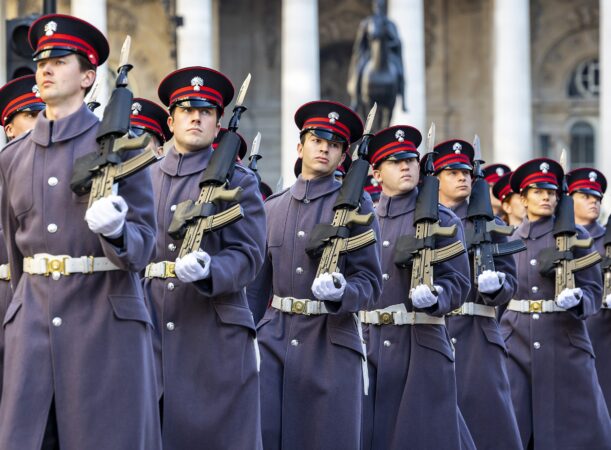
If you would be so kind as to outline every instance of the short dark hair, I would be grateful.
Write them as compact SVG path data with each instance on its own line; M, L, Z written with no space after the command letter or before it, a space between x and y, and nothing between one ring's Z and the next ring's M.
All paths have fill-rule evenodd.
M82 55L77 53L76 55L79 65L80 70L82 73L91 70L97 73L97 67L93 64L86 58ZM92 83L92 85L85 89L85 96L89 93L92 88L94 83Z

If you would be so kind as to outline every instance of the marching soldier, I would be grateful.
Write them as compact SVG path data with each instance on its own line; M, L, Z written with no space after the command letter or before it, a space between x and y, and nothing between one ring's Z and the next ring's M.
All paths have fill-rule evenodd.
M517 228L523 221L525 214L525 210L520 197L519 193L515 193L511 188L510 179L513 172L507 172L496 182L492 190L494 197L500 201L501 205L501 217L507 224Z
M33 128L39 112L45 108L44 102L40 98L34 75L28 75L12 80L0 89L0 120L8 140L10 141ZM12 292L10 285L10 273L7 250L2 236L0 233L0 318L4 318L5 313L11 300ZM0 326L0 399L2 391L2 382L4 343L4 330Z
M36 80L46 108L38 117L34 129L9 143L0 155L1 206L4 237L7 242L14 295L4 319L6 345L5 360L5 386L0 407L0 448L34 450L51 448L72 449L160 449L160 434L155 383L151 320L144 303L137 272L143 269L154 246L154 206L149 172L142 171L120 182L118 195L97 200L88 209L88 196L79 197L70 190L70 182L76 158L97 150L98 119L84 104L85 93L95 81L96 67L107 59L109 49L105 37L92 25L74 17L62 15L47 15L36 20L30 28L29 37L37 63Z
M566 227L558 218L569 216L559 209L554 213L558 200L558 190L564 176L562 168L557 162L546 158L539 158L525 163L514 172L511 178L512 191L519 193L527 215L515 233L526 244L527 250L516 255L518 287L514 300L510 301L501 321L501 330L509 352L508 369L513 402L524 448L545 449L611 449L611 422L598 381L594 365L594 354L583 319L593 314L599 309L601 300L601 268L597 265L574 272L575 288L567 287L556 293L554 271L548 276L549 267L554 267L554 262L569 257L564 253L549 257L546 249L557 249L556 240L563 240L562 233ZM573 258L582 257L591 250L574 248ZM585 229L576 226L577 239L587 237Z
M453 350L445 326L444 315L459 306L470 288L467 257L464 253L445 262L434 265L434 282L439 291L437 296L425 285L410 286L411 272L394 265L397 241L402 236L415 234L414 219L419 180L418 147L422 139L420 131L408 126L394 126L379 132L370 141L368 158L373 167L373 175L383 191L376 211L380 223L381 258L384 283L382 294L376 308L360 312L361 320L367 327L370 380L369 396L365 399L364 448L373 449L435 448L442 449L475 448L462 418L458 413ZM444 207L439 206L440 225L446 227L454 225L458 230L454 238L441 239L435 243L438 248L464 238L461 224L458 218ZM443 423L443 431L431 433L430 423Z
M606 230L597 221L600 215L601 201L607 187L606 177L598 170L591 168L578 168L566 174L569 192L574 202L575 223L584 227L594 241L593 246L603 257L605 256L604 239ZM601 310L587 319L586 323L596 358L595 363L600 384L606 401L607 407L611 409L611 360L608 356L611 340L611 334L608 329L611 322L611 298L602 298Z
M497 323L495 307L506 304L512 297L517 287L515 262L512 255L494 257L495 270L486 270L479 274L476 280L472 279L470 290L464 304L447 316L447 327L456 351L456 376L459 406L478 449L521 449L519 432L511 399L510 388L506 366L507 352ZM469 200L472 190L472 177L474 150L471 144L462 140L450 140L435 146L434 163L435 171L439 179L440 203L453 211L463 223L466 237L474 233L474 224L468 213ZM491 232L494 244L501 245L507 242L507 238ZM504 225L500 219L495 218L496 225ZM476 202L485 200L472 198Z
M257 327L261 346L261 392L263 439L265 449L360 449L362 401L366 370L364 349L356 312L371 305L379 298L381 283L378 247L371 245L342 255L338 262L342 273L323 273L317 277L318 258L310 258L305 250L316 224L331 223L334 216L333 208L342 184L334 178L334 172L348 146L362 137L363 125L359 117L343 104L325 101L315 101L304 105L296 111L295 120L301 136L297 149L303 170L292 187L268 198L265 204L268 226L266 259L255 283L248 288L249 300L255 311L271 303ZM360 214L372 213L373 208L368 195L362 194ZM355 235L372 229L354 225L350 234ZM372 227L377 231L377 220Z
M135 136L140 136L146 132L151 138L149 144L149 148L156 149L160 147L173 136L167 124L169 116L165 109L154 102L143 98L134 98L132 102L130 118L130 131Z
M493 190L494 186L499 180L503 176L511 170L507 165L503 164L489 164L483 168L484 179L488 183L490 190L490 195L493 211L496 216L500 216L502 212L501 206L501 202L493 195Z
M212 144L220 128L220 119L234 95L233 85L222 73L203 67L190 67L171 72L161 83L158 90L160 99L170 110L169 126L174 135L174 143L167 155L152 171L153 185L157 207L157 241L154 262L148 265L145 274L144 287L152 309L157 332L158 377L162 380L163 397L161 404L163 448L168 450L177 449L224 448L261 449L258 358L253 317L248 307L244 287L253 280L262 263L265 240L265 216L256 178L252 172L240 164L234 164L233 174L229 175L229 189L241 189L240 205L244 216L239 220L205 236L201 248L183 250L184 241L168 234L169 226L180 210L177 205L186 200L199 198L201 174L212 167L211 156L222 151L222 145L213 151ZM228 208L230 201L221 201L216 207L216 214Z

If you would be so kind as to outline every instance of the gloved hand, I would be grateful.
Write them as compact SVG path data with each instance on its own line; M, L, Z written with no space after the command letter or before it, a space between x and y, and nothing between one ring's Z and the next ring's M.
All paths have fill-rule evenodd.
M128 211L128 205L122 197L117 195L110 196L101 198L95 201L86 211L85 218L91 231L95 233L101 234L106 237L112 239L118 238L122 234L125 223L125 218Z
M581 301L583 294L581 288L577 288L571 289L566 287L558 296L556 300L556 304L564 309L568 309L573 307L577 305Z
M506 278L506 274L502 272L497 272L489 270L484 270L478 277L478 289L480 293L490 294L496 292L501 288Z
M611 294L608 294L604 300L604 301L606 305L606 306L611 307Z
M444 291L441 286L434 285L436 292L437 290L437 295L432 292L428 286L424 284L421 284L411 289L410 294L410 298L412 299L412 303L415 308L423 309L431 306L437 303L438 299L438 294Z
M203 249L190 253L181 258L176 258L174 271L177 277L183 282L193 282L205 279L210 277L210 266L211 258Z
M313 294L318 300L325 301L335 301L340 300L344 293L346 286L346 281L344 277L341 273L335 272L331 274L325 272L314 279L311 289ZM335 287L334 278L340 285L339 287Z

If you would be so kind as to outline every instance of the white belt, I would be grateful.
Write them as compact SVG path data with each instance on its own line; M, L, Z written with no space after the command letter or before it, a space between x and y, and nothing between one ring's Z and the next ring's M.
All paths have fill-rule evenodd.
M161 262L148 264L145 270L145 278L175 278L176 276L174 271L175 263L170 261L163 261Z
M462 315L475 316L479 316L492 318L496 318L496 308L493 306L479 304L472 302L466 302L460 307L453 311L448 314L450 316Z
M513 311L524 313L541 313L564 312L566 311L566 309L559 307L554 300L511 300L508 305L507 309Z
M328 311L324 303L325 302L307 299L299 299L291 297L280 297L274 294L271 306L283 312L306 315L314 315L327 314Z
M10 267L8 263L6 264L1 264L0 267L0 280L5 281L10 281Z
M43 253L37 254L32 257L25 257L23 261L23 269L25 273L37 275L51 276L55 279L59 279L60 275L69 275L73 273L77 273L90 274L96 272L119 270L119 267L115 266L107 257L95 257L91 256L73 257L65 255L53 255Z
M366 324L381 325L414 325L418 324L439 325L445 325L445 319L442 317L435 317L424 313L412 311L408 312L404 304L396 304L383 309L368 311L359 311L359 317L361 322Z

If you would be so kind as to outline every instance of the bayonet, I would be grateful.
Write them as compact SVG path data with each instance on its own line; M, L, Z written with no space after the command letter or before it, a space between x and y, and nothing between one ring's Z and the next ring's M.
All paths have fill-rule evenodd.
M99 86L99 82L98 79L96 79L89 94L88 99L86 102L89 109L92 112L100 106L100 104L97 100Z

